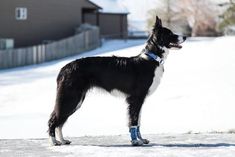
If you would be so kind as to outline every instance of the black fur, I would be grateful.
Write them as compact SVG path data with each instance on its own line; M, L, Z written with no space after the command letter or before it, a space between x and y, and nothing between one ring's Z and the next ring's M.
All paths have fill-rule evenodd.
M109 92L116 89L122 92L126 95L126 101L129 105L129 126L138 126L139 114L150 87L153 82L155 68L159 66L159 63L154 60L149 60L138 55L130 58L122 57L89 57L76 60L68 64L62 68L57 78L57 91L56 102L54 110L52 113L48 123L49 127L49 135L55 138L55 128L63 125L71 114L75 113L78 103L83 103L87 92L90 88L99 87L104 89ZM170 43L179 43L178 36L172 33L169 29L162 27L161 20L157 17L153 31L148 40L144 51L151 52L160 57L163 57L164 50L161 48L163 47L171 48Z

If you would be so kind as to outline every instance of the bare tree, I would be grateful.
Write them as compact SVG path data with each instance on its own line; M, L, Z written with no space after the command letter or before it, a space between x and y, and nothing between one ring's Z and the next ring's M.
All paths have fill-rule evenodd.
M188 23L192 30L191 34L192 36L203 35L207 35L210 33L211 33L215 32L216 28L216 22L218 15L216 12L215 6L214 2L213 4L210 0L181 0L178 4L177 8L180 10L176 11L176 16L178 13L178 17L181 18L186 18L188 22Z
M148 25L147 23L148 28L151 28L153 25L154 24L156 15L157 15L162 18L161 19L164 24L164 25L169 27L171 22L171 2L172 4L171 0L159 0L156 4L157 7L148 11L148 16L147 21Z
M168 27L176 25L185 21L187 23L185 27L189 26L191 29L191 34L192 36L203 35L207 35L211 33L214 33L216 29L216 25L218 14L216 13L215 4L213 3L209 0L180 0L176 1L168 0L158 0L161 1L161 5L158 5L156 9L152 10L149 11L148 25L151 26L151 22L154 17L155 17L157 13L163 20Z

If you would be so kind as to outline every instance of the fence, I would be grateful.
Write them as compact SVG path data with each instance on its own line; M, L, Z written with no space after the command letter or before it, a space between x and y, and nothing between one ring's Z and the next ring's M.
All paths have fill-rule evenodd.
M64 57L73 55L78 54L82 52L96 48L101 45L100 44L100 37L99 28L95 27L93 29L87 30L81 33L71 37L58 41L49 44L45 44L24 48L14 49L4 50L0 50L0 69L4 69L22 66L42 63L45 62L62 58Z

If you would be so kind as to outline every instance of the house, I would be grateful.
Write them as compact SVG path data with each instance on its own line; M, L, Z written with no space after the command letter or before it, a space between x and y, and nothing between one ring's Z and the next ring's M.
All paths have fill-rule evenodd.
M5 0L1 0L0 9L0 39L14 39L14 45L16 48L30 46L57 40L70 36L74 35L75 31L81 24L85 23L89 23L100 27L101 36L108 36L117 35L115 37L123 38L126 37L127 31L127 12L123 13L116 13L102 12L102 7L89 0L21 0L13 1Z
M99 26L100 28L101 35L106 38L126 38L128 33L128 27L127 16L129 13L127 9L118 2L114 0L92 0L90 1L96 4L97 4L103 8L99 10L99 11L95 13L89 12L91 13L88 12L84 14L84 23L90 23L90 24Z

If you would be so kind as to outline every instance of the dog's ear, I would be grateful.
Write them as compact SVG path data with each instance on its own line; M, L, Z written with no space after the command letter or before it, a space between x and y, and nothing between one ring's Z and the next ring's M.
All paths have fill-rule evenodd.
M156 17L156 21L154 26L154 30L155 29L162 27L162 23L161 19L157 16Z

